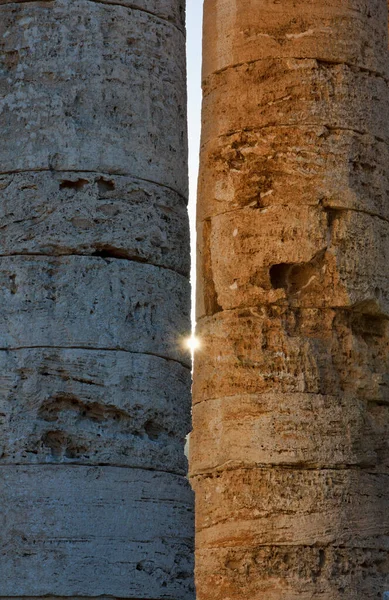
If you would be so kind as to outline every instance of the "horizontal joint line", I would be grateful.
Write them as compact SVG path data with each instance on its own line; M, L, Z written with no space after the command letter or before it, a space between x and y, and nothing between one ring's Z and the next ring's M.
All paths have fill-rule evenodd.
M128 173L118 173L101 170L75 169L56 169L41 167L43 168L20 169L14 170L0 171L0 175L14 175L26 173L40 173L44 172L51 173L73 173L82 174L84 173L97 175L102 174L112 177L124 177L131 178L135 180L147 183L167 189L175 193L187 203L187 198L180 192L174 188L156 181L144 178ZM29 1L33 0L26 0Z
M51 350L74 350L98 352L121 352L136 355L151 356L159 359L176 363L186 369L190 369L189 365L180 360L150 352L144 352L129 350L121 348L113 348L77 346L63 346L38 345L34 346L28 346L6 347L0 347L0 352L14 352L24 350L32 350L36 349Z

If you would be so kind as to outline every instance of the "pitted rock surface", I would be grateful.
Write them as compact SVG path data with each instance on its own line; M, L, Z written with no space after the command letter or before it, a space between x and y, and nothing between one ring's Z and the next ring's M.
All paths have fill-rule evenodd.
M0 127L7 142L0 151L0 172L34 170L87 171L131 175L169 186L185 196L187 190L186 145L186 107L184 39L182 33L172 24L149 13L118 5L103 4L87 0L63 0L50 3L30 2L0 6Z
M197 223L198 241L197 335L201 342L195 357L193 427L191 438L191 479L196 495L196 576L198 600L377 600L389 587L389 479L389 326L388 99L388 5L380 0L293 1L205 0L203 81L204 101Z
M185 56L185 8L183 0L51 0L0 2L0 327L0 599L122 598L129 600L193 600L193 495L186 477L185 439L190 429L190 357L182 342L190 332L189 233L187 207L186 75Z

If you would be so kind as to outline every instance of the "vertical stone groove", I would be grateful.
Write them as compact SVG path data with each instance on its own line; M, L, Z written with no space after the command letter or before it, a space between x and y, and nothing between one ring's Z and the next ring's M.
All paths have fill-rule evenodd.
M344 600L381 598L389 583L389 498L387 480L389 473L389 208L389 118L387 4L384 0L314 2L235 0L205 0L203 78L204 104L198 207L199 279L197 306L197 334L202 342L195 361L191 478L196 494L197 600Z

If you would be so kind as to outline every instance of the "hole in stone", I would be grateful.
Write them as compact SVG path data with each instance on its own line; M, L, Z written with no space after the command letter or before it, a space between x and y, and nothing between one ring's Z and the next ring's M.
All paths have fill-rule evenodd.
M274 264L270 269L270 276L271 284L274 289L281 289L287 287L287 280L289 272L291 268L291 264L286 263Z
M77 459L82 458L87 459L90 457L86 454L88 449L84 446L78 446L73 443L70 443L67 447L65 451L65 457L69 459Z
M43 444L51 450L51 453L54 458L59 458L62 456L65 443L65 437L63 433L59 431L48 431L42 438Z
M67 180L63 180L60 184L60 189L70 189L79 190L89 183L87 180L83 179L79 179L75 181Z
M352 315L351 322L351 328L354 334L359 335L366 340L367 339L373 337L381 337L385 336L388 322L387 318L381 315L365 314L356 312Z
M164 431L164 430L159 424L152 420L148 420L150 421L147 421L144 427L145 431L147 435L152 441L156 441L159 437Z
M322 250L315 255L309 262L293 263L281 263L274 265L270 268L269 275L271 283L274 289L285 289L288 296L295 296L312 291L313 286L317 287L321 285L321 281L325 271L324 267L325 261L326 250Z
M102 194L106 192L113 191L115 188L115 184L113 180L108 180L103 178L99 178L97 181L98 189L100 194Z
M109 258L124 259L128 258L128 254L126 250L115 247L108 245L100 246L92 253L92 256L103 258Z

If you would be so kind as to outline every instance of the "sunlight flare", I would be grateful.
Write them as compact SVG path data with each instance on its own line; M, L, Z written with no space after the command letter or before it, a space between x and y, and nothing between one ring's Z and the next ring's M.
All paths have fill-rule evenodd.
M186 338L184 344L185 346L192 354L199 349L201 345L200 340L198 337L193 334L190 337Z

